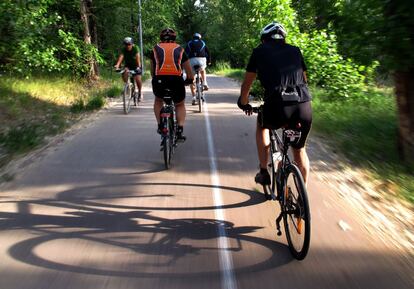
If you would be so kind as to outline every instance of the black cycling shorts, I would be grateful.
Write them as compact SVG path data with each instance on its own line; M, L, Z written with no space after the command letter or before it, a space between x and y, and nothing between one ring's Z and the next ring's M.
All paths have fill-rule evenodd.
M152 86L154 95L159 98L164 99L165 89L171 90L173 97L174 103L180 103L185 99L186 93L184 82L183 78L179 76L155 76L152 80Z
M309 133L311 128L312 120L312 110L311 101L298 103L298 102L293 103L283 102L269 102L264 104L262 113L259 113L258 118L258 122L261 127L271 129L278 129L285 126L289 128L296 129L298 123L300 123L301 138L298 143L292 145L293 148L299 149L304 147Z

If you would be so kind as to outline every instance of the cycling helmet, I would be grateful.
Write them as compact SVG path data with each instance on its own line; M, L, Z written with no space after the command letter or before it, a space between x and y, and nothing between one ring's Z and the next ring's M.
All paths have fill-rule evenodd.
M130 37L126 37L125 39L124 37L123 43L126 45L133 44L133 39Z
M202 37L200 33L196 33L193 35L193 39L199 39L199 41Z
M175 41L177 35L175 31L174 30L170 28L165 28L167 29L163 29L160 34L160 40L163 41Z
M261 32L261 39L263 39L267 37L271 37L273 39L285 39L287 33L285 29L280 23L276 22L272 22L264 27Z

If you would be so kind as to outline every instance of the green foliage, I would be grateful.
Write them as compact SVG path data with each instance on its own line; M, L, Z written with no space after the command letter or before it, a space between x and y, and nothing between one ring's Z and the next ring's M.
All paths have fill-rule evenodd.
M408 70L414 66L414 56L412 52L414 48L414 16L414 6L411 0L394 0L390 1L374 0L357 0L353 1L333 0L292 0L300 16L299 24L302 31L311 32L315 30L325 29L338 36L339 50L342 54L355 60L359 63L370 66L374 61L379 61L385 70Z
M110 98L114 98L120 96L122 91L122 89L120 85L114 85L112 86L108 89L108 90L106 94L106 96Z
M0 15L8 15L0 21L1 40L0 45L0 63L4 69L26 75L34 71L63 72L70 72L77 76L86 76L90 67L89 59L96 59L100 64L105 63L94 45L86 45L81 36L79 9L79 1L48 0L32 1L28 0L18 2L10 0L5 0L0 5Z
M367 81L371 80L373 76L373 72L377 63L374 63L368 67L356 64L353 60L344 58L338 51L336 37L323 31L316 31L310 34L302 34L297 36L295 40L301 48L308 67L308 74L310 83L316 85L320 86L326 89L332 97L341 98L348 97L357 91L363 89Z
M70 111L73 113L81 113L87 111L93 111L102 108L105 104L105 97L103 92L99 92L87 98L81 97L74 101L74 102L70 107Z
M30 124L24 123L11 129L5 133L0 134L0 145L1 145L8 150L12 150L16 152L20 152L25 151L36 146L40 143L42 139L41 134L41 126L38 124Z
M102 108L105 104L105 100L103 95L102 94L98 94L89 98L86 104L85 108L87 111L91 111L96 110Z
M74 101L74 102L70 107L70 111L73 113L80 113L84 111L85 109L85 102L83 98L78 98L78 99Z
M395 100L391 89L381 89L370 87L365 91L356 93L346 100L332 100L327 91L313 86L312 91L314 97L313 106L314 113L313 126L315 132L320 134L340 152L346 155L355 165L372 173L373 177L386 183L392 183L395 188L394 192L399 193L407 199L414 203L414 180L409 168L402 164L397 152L397 114Z

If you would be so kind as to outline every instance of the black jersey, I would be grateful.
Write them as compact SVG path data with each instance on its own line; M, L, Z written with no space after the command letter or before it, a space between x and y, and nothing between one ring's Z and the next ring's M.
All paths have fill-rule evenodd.
M311 96L308 90L303 74L303 72L307 70L301 51L298 47L276 41L270 41L259 45L259 46L254 49L246 69L247 72L253 72L257 74L261 84L265 90L265 100L276 100L281 99L281 91L287 88L295 88L299 95L299 102L305 102L311 100Z

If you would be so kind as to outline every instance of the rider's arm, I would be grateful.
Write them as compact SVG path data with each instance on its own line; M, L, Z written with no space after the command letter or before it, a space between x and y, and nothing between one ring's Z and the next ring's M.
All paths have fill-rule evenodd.
M190 61L188 60L186 61L182 64L182 65L186 73L187 77L187 79L194 79L194 77L193 72L191 68Z
M244 80L241 87L241 103L242 105L246 105L249 101L248 99L249 97L249 93L254 81L256 78L256 73L252 72L246 72Z
M308 79L306 71L307 71L307 67L302 53L301 52L299 48L298 48L301 60L301 64L303 72L304 81L307 83L308 83Z
M141 64L140 55L138 52L136 55L136 61L137 67L141 67Z
M150 60L151 64L151 70L150 68L151 77L153 78L155 74L155 65L153 60L152 59Z
M211 56L209 51L206 45L205 47L206 54L207 60L207 64L210 65L211 65Z
M115 65L116 68L119 68L124 58L124 55L122 54L120 54L118 58L117 63Z
M252 54L253 55L251 55L247 66L246 69L245 77L241 87L241 94L240 101L242 105L246 105L249 101L248 96L249 98L249 93L255 79L256 79L257 65L257 54L254 49Z
M185 48L185 53L188 55L190 55L191 50L190 46L190 42L188 42Z

